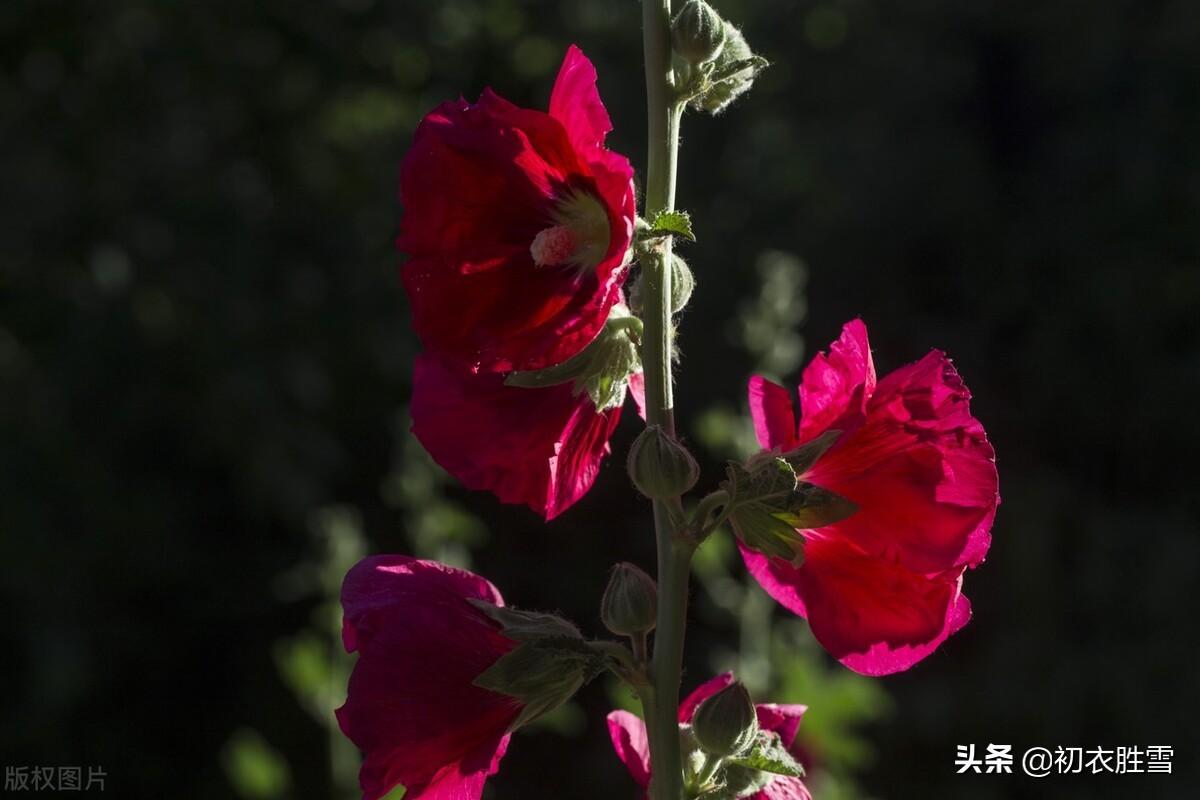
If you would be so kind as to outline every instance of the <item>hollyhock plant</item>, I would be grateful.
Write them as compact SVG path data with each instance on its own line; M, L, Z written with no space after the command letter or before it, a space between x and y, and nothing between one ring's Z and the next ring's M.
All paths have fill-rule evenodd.
M620 404L600 412L587 392L576 392L570 383L530 389L506 385L502 375L459 373L432 356L423 353L416 360L411 411L413 432L436 462L470 489L491 491L503 503L525 504L549 521L567 509L589 491L610 448L609 442L622 414ZM630 392L640 406L640 374L629 377Z
M632 167L626 158L606 149L604 141L613 126L597 91L595 67L574 45L567 52L551 95L548 112L519 108L486 88L476 104L461 99L443 103L423 119L401 168L400 193L404 210L397 247L409 256L401 271L411 304L414 327L427 350L457 367L483 372L534 370L558 364L580 352L602 330L625 279L636 214Z
M366 558L349 571L342 587L344 614L343 640L347 651L360 654L350 678L347 701L336 713L341 730L366 754L359 780L366 800L379 799L399 783L406 787L409 800L479 800L486 778L495 772L509 741L508 729L522 711L513 698L477 687L472 682L517 645L491 619L468 601L475 600L503 607L503 599L492 584L477 575L434 562L395 555Z
M619 710L608 714L608 728L613 748L635 782L644 789L649 787L652 774L652 766L646 726L642 719L627 711ZM799 755L795 740L806 706L791 704L756 704L759 729L777 734L783 747L795 755ZM808 790L799 778L785 775L762 776L766 784L753 793L739 796L752 800L812 800ZM683 700L678 709L678 722L681 727L690 724L697 708L705 700L734 683L733 673L724 673L702 684Z
M750 382L750 404L762 452L726 466L726 480L693 503L688 496L704 480L700 463L677 433L674 372L684 342L678 317L698 284L675 245L705 240L674 201L680 130L685 110L720 113L749 91L766 63L739 30L703 0L642 2L648 141L644 204L638 215L629 161L604 146L612 125L597 90L597 71L574 45L567 51L546 112L516 107L487 88L477 102L447 101L423 118L400 170L402 276L424 351L415 361L411 429L436 462L466 485L553 519L579 500L595 482L629 393L646 423L624 459L631 484L652 507L657 571L618 564L600 601L599 620L618 640L592 639L558 616L507 607L487 580L443 565L399 556L373 557L350 570L343 592L346 648L359 654L338 724L366 754L360 778L367 800L404 784L408 800L477 800L505 751L510 733L564 703L595 676L610 671L641 701L645 720L620 710L607 719L616 753L650 800L811 800L794 747L804 706L755 704L745 686L727 674L705 683L680 704L692 561L702 542L732 527L751 575L780 603L807 619L814 637L847 667L872 676L905 670L928 655L971 617L961 579L987 555L998 496L993 449L969 408L970 395L947 358L937 350L877 381L864 323L849 322L832 348L809 364L799 387L799 420L788 390L757 377Z
M761 446L785 455L835 430L836 442L799 478L851 501L856 508L848 517L822 527L803 531L802 565L738 544L750 572L774 599L808 620L817 640L848 667L863 674L880 675L905 670L928 655L970 619L970 603L961 590L963 571L982 562L990 545L990 530L999 499L994 453L981 424L969 413L970 394L945 354L937 350L877 381L864 324L859 319L846 324L838 341L806 368L799 389L801 417L798 425L787 390L760 377L750 380L750 407Z

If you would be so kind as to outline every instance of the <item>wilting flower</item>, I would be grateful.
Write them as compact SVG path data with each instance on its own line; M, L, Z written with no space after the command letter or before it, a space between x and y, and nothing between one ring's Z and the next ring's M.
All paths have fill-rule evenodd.
M596 89L597 70L576 46L567 51L552 93L548 113L519 108L486 88L476 104L460 100L444 103L426 116L402 165L400 191L404 212L397 247L410 256L401 273L411 302L414 328L429 351L461 368L485 372L533 370L557 364L580 352L599 332L620 296L636 214L631 167L627 159L606 149L603 142L612 125Z
M892 372L877 383L864 324L857 319L847 324L827 355L818 355L805 371L798 391L802 415L798 427L788 391L759 377L750 380L750 407L761 446L784 455L832 430L842 432L833 445L799 478L854 502L858 509L848 517L824 527L803 531L803 562L799 567L780 557L770 557L738 543L750 572L774 599L808 620L815 638L847 667L867 675L882 675L904 670L925 657L970 619L970 603L960 590L963 572L983 561L990 544L990 530L999 499L994 454L981 424L969 413L969 392L944 353L932 351L919 361Z
M411 411L413 432L436 462L470 489L491 491L501 502L527 505L550 521L589 491L610 448L609 442L622 414L620 405L599 412L587 391L576 393L570 382L536 389L508 386L499 374L461 374L427 353L416 358ZM629 389L641 406L641 374L629 376Z
M644 721L627 711L613 711L608 716L608 727L614 750L636 783L643 788L648 788L652 774L647 731ZM778 734L781 744L794 755L799 755L795 740L806 705L756 704L759 730ZM768 781L756 792L743 796L748 800L811 800L810 794L799 778L782 775L760 775L759 782ZM716 694L734 682L733 673L725 673L702 684L680 703L678 718L681 726L689 724L698 706L706 699Z
M344 647L360 654L350 679L347 701L336 713L341 730L366 754L359 778L366 800L376 800L398 784L406 786L409 800L479 800L486 778L495 772L509 742L508 728L522 711L515 699L474 686L473 681L517 645L499 632L499 626L468 601L477 600L503 607L503 600L495 587L482 577L435 562L394 555L368 557L349 570L342 589Z

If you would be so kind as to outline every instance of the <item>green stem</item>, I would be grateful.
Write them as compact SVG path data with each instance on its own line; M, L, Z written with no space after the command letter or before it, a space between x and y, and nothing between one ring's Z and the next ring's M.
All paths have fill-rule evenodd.
M683 789L677 713L686 622L690 565L695 546L678 530L683 510L678 497L653 502L658 558L658 614L651 668L653 703L644 704L653 772L651 800L681 800ZM648 112L648 162L646 180L645 216L650 219L659 212L673 210L680 120L683 108L677 101L671 77L670 0L642 0ZM657 251L643 260L644 316L642 351L646 387L647 423L660 425L670 435L674 436L674 423L671 351L673 334L671 316L671 237L664 237Z

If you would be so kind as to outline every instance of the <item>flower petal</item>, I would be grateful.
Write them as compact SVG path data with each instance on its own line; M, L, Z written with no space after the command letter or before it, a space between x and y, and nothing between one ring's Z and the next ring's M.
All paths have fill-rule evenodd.
M978 564L983 558L991 541L989 532L998 500L994 452L980 424L969 414L969 393L948 359L936 350L918 362L898 370L885 377L869 401L866 422L819 461L808 476L811 481L855 502L859 511L819 534L844 537L865 551L923 573L938 572L958 566Z
M756 709L760 727L779 734L784 747L791 748L793 744L807 706L795 704L757 704Z
M748 390L750 411L759 443L765 449L773 449L790 450L797 444L797 426L791 397L789 392L783 387L759 376L755 376L750 379Z
M416 359L411 410L414 433L437 463L471 489L491 491L504 503L526 504L549 520L562 513L589 490L609 449L608 442L619 421L620 407L599 414L585 392L575 397L570 384L532 389L505 386L501 375L461 375L432 356L422 354Z
M776 601L808 620L815 638L836 658L851 669L866 675L882 675L904 670L932 653L946 638L966 624L970 616L970 604L960 591L961 569L930 576L914 573L899 565L872 557L837 539L811 539L806 543L804 564L797 569L781 559L767 557L738 544L750 573Z
M637 784L644 788L649 786L651 774L649 746L645 723L634 714L621 710L610 712L607 718L610 739L618 757L626 767Z
M562 123L575 147L582 151L602 147L606 136L614 128L597 89L597 73L595 67L576 45L570 45L560 69L551 96L549 106L549 114Z
M875 390L876 377L865 325L859 318L844 325L840 338L832 344L828 354L818 354L805 369L799 391L802 415L799 431L799 442L804 443L832 428L847 434L861 423L867 400Z
M798 778L783 776L776 776L766 787L758 792L749 796L748 800L812 800L811 795L802 781Z

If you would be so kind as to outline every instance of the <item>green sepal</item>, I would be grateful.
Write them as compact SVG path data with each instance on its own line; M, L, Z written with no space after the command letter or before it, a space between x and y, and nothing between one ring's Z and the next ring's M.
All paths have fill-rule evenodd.
M831 491L807 482L799 482L795 491L785 508L774 515L793 527L803 530L819 528L836 523L853 515L859 509L855 503Z
M819 436L791 450L782 453L781 457L788 461L797 476L803 475L835 444L842 434L841 430L828 430Z
M838 432L829 432L796 450L782 455L774 451L765 451L752 457L744 464L730 463L727 468L727 480L720 485L729 494L728 517L736 534L749 547L772 557L784 558L798 568L803 562L805 539L800 532L829 525L847 518L857 511L857 506L849 500L829 490L798 479L795 464L806 470L837 440Z
M582 640L581 632L571 622L552 614L497 606L484 600L468 599L470 603L500 625L505 636L516 641L532 641L542 639L564 638Z
M771 732L761 732L753 748L747 754L727 759L726 764L742 767L751 770L792 777L802 777L806 774L803 767L788 751L777 733Z
M515 731L565 703L585 684L606 668L606 658L581 640L563 637L528 640L503 656L473 681L475 686L515 698L521 706L521 711L508 728L509 732Z
M586 391L598 411L604 411L621 405L624 401L629 377L641 370L639 344L641 324L625 305L616 305L613 309L605 326L593 341L582 351L566 361L544 369L513 372L505 380L505 385L522 388L542 388L573 382L575 396Z

